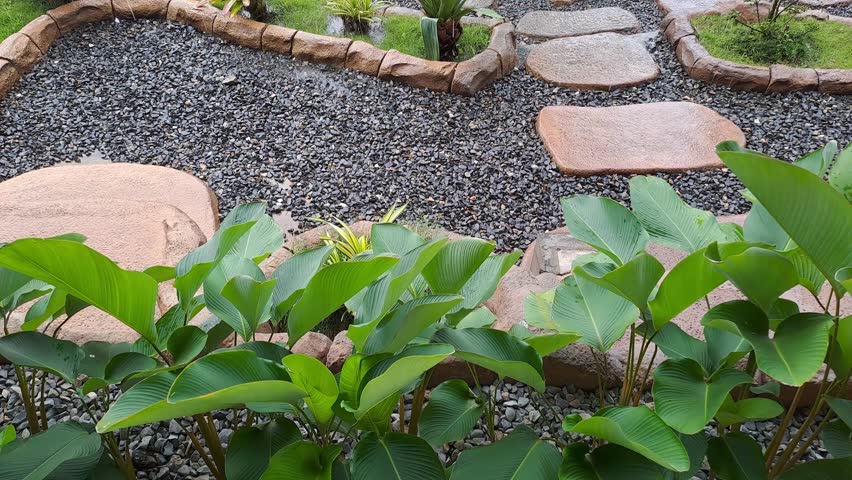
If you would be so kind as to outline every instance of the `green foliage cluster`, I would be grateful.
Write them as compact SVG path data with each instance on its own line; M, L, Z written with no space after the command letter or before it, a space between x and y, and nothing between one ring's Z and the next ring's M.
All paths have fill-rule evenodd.
M192 251L175 266L155 266L140 272L125 270L85 245L82 235L20 240L0 246L0 310L6 335L0 338L0 354L14 363L32 437L18 440L12 427L0 431L0 478L135 479L131 455L120 448L119 438L129 442L130 427L176 418L193 419L186 434L216 479L495 479L500 480L689 479L706 463L719 479L844 479L852 465L852 402L846 398L852 363L852 317L841 318L841 304L852 287L852 146L839 154L834 142L791 165L725 142L718 154L745 185L753 207L743 227L718 223L712 214L687 206L663 179L637 176L630 181L631 210L609 199L578 195L562 199L565 221L572 234L599 252L576 260L571 274L553 291L531 294L524 305L527 324L504 331L491 328L496 317L483 305L521 253L494 254L494 243L476 239L424 238L397 223L376 223L371 230L371 248L340 262L328 263L333 244L294 254L267 277L258 265L283 244L282 232L259 203L233 209L209 242ZM566 435L546 440L523 426L501 439L494 430L496 391L479 385L482 370L521 381L541 394L545 387L543 357L577 341L600 357L627 334L630 348L619 401L603 407L592 416L569 415L561 421ZM288 350L304 335L343 307L355 318L347 334L356 349L336 375L317 359ZM92 342L80 345L58 338L64 323L87 307L100 309L140 334L135 344ZM42 391L48 374L73 384L97 425L61 422L48 428ZM435 449L464 438L481 421L491 445L463 451L448 470L440 463ZM821 379L816 403L790 439L783 439L808 382L818 373ZM703 340L689 335L671 321L696 302L707 302ZM474 389L460 379L448 379L425 394L436 366L450 358L467 366ZM743 422L781 417L779 431L765 448L739 429ZM811 292L823 308L808 313L780 296L797 285ZM684 251L685 258L669 272L646 249L653 243ZM233 408L233 437L224 448L210 412ZM156 319L157 290L172 280L179 303ZM709 295L727 281L739 289L744 299L710 305ZM834 457L800 464L803 454L819 438ZM10 314L29 304L20 333L8 332ZM394 424L390 415L412 394L411 417ZM260 329L288 331L287 345L263 340ZM782 385L796 389L792 406L785 410L778 401ZM640 396L652 378L653 405L643 404ZM195 318L204 308L213 315L204 323ZM343 442L353 442L353 452L344 455ZM652 369L659 351L668 358ZM232 335L233 347L220 347Z

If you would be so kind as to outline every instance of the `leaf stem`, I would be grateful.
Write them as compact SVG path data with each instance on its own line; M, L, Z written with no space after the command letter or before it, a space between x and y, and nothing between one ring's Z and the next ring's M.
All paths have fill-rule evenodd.
M419 420L423 407L425 399L425 393L432 375L433 369L429 369L426 373L422 382L416 391L412 405L412 411L408 429L408 433L414 435L418 435L419 424Z
M774 435L770 444L767 448L765 454L765 466L768 471L772 465L776 454L788 427L791 422L804 390L804 384L798 387L786 414L779 425Z

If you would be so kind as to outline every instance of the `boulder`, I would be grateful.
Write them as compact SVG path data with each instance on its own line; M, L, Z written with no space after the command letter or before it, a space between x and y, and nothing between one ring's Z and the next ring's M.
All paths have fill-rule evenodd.
M706 62L706 68L713 72L713 77L710 83L723 85L734 88L752 91L765 92L769 86L771 73L769 67L759 67L740 64L726 60L706 58L697 62L699 64Z
M414 87L443 92L449 92L456 64L451 62L431 61L405 54L395 50L389 50L383 60L379 72L379 78L386 80L394 80Z
M41 58L43 54L39 48L28 36L21 33L13 33L0 44L0 59L7 60L11 62L22 73L29 72Z
M606 32L610 32L630 34L639 32L641 27L637 18L630 12L621 8L607 7L576 11L532 11L525 14L518 23L517 28L518 33L534 39L540 40L587 35Z
M115 16L129 18L166 18L169 2L169 0L113 0L112 3Z
M502 74L502 69L499 55L493 50L488 49L476 55L470 59L462 62L457 65L451 88L451 93L470 96L501 78Z
M827 94L846 95L852 94L852 70L841 70L835 69L831 70L823 69L818 69L817 72L819 80L819 91Z
M51 17L47 15L43 15L33 20L23 27L19 32L29 37L38 47L42 54L45 54L54 41L59 37L60 32L58 27Z
M771 79L766 92L785 92L814 90L818 87L819 81L818 75L815 70L807 68L796 68L783 65L773 65L770 67L771 73Z
M0 59L0 98L6 97L6 95L20 78L20 74L13 64L7 60Z
M528 247L528 251L532 251L531 260L529 267L532 271L545 272L558 275L567 275L571 270L572 265L575 260L583 255L597 252L592 248L566 232L555 231L542 234Z
M659 70L653 58L648 52L641 41L630 37L612 33L599 34L551 40L533 47L526 60L526 67L529 72L546 82L563 87L570 88L608 91L613 89L630 87L654 81L659 76Z
M167 15L168 20L189 25L205 33L212 33L215 19L222 11L206 3L200 3L195 0L170 0Z
M41 169L29 172L0 183L0 200L13 203L54 202L69 200L109 201L113 199L140 202L154 202L173 206L188 216L198 227L205 240L211 237L218 227L218 205L214 194L203 181L183 172L159 166L124 163L81 165L75 164Z
M367 74L373 76L377 76L386 52L366 42L360 41L353 41L346 55L345 68Z
M52 18L56 23L60 31L64 34L74 30L79 26L100 21L109 20L113 18L113 12L111 0L75 0L48 11L46 14Z
M312 62L329 65L340 68L345 66L347 51L352 41L351 39L326 36L313 34L299 31L294 36L292 42L292 54L295 58Z
M495 8L497 4L497 0L467 0L463 3L465 7L471 9L491 9Z
M353 353L354 345L347 335L347 331L345 330L338 333L333 340L326 355L325 362L326 366L334 373L338 373L341 369L347 358Z
M702 47L697 38L694 35L681 37L676 48L676 55L686 71L689 75L697 61L710 55L703 46Z
M309 331L297 341L291 350L294 353L308 355L324 363L332 343L328 337L320 333ZM286 335L282 343L287 343Z
M292 52L292 39L298 31L291 29L275 25L268 25L262 35L262 46L263 50L273 51L285 55L290 56Z
M263 32L267 24L259 22L240 16L232 16L224 13L216 16L213 26L213 32L216 36L245 47L256 49L260 49Z
M737 126L709 108L689 102L662 102L601 108L589 107L555 106L545 107L538 116L537 130L555 163L562 172L572 175L594 175L611 173L634 174L639 173L674 172L698 169L724 167L715 152L716 145L723 141L732 140L744 146L746 138Z
M491 37L488 48L499 54L503 74L509 74L519 63L519 58L517 52L514 31L514 26L508 22L495 26L492 30Z

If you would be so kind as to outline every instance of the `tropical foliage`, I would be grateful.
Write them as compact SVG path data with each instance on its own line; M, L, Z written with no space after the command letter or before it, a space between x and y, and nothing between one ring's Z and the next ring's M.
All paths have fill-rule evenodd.
M463 33L463 27L461 23L462 17L466 15L478 14L496 18L503 18L496 12L489 9L472 9L465 6L466 0L419 0L425 16L421 21L421 29L426 49L427 59L450 61L454 60L459 54L457 45Z
M326 5L332 15L336 15L342 18L344 23L344 27L347 32L351 32L359 34L364 34L368 33L370 23L377 19L379 10L389 5L389 3L383 1L363 0L327 0Z

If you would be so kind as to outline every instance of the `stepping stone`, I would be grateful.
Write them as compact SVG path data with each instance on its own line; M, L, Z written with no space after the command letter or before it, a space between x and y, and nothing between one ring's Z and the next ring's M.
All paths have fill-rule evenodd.
M475 9L493 9L496 5L496 0L467 0L464 5L466 8Z
M558 168L564 173L572 175L591 175L615 173L626 174L665 172L677 172L695 169L720 168L724 166L714 151L718 143L731 140L745 146L745 135L736 125L709 108L689 102L663 102L601 108L564 106L548 106L540 112L537 122L537 131Z
M543 40L566 37L573 37L607 32L626 33L636 33L640 31L641 26L637 18L630 12L620 8L608 7L578 11L531 11L522 17L517 26L518 33L534 39Z
M526 60L526 69L535 76L549 83L563 87L570 88L608 91L613 89L631 87L656 80L659 74L659 68L640 40L632 36L626 36L614 33L602 33L588 36L555 39L533 46Z
M720 4L732 4L731 0L656 0L657 5L662 11L664 15L672 12L679 15L688 15L699 14L710 10Z

